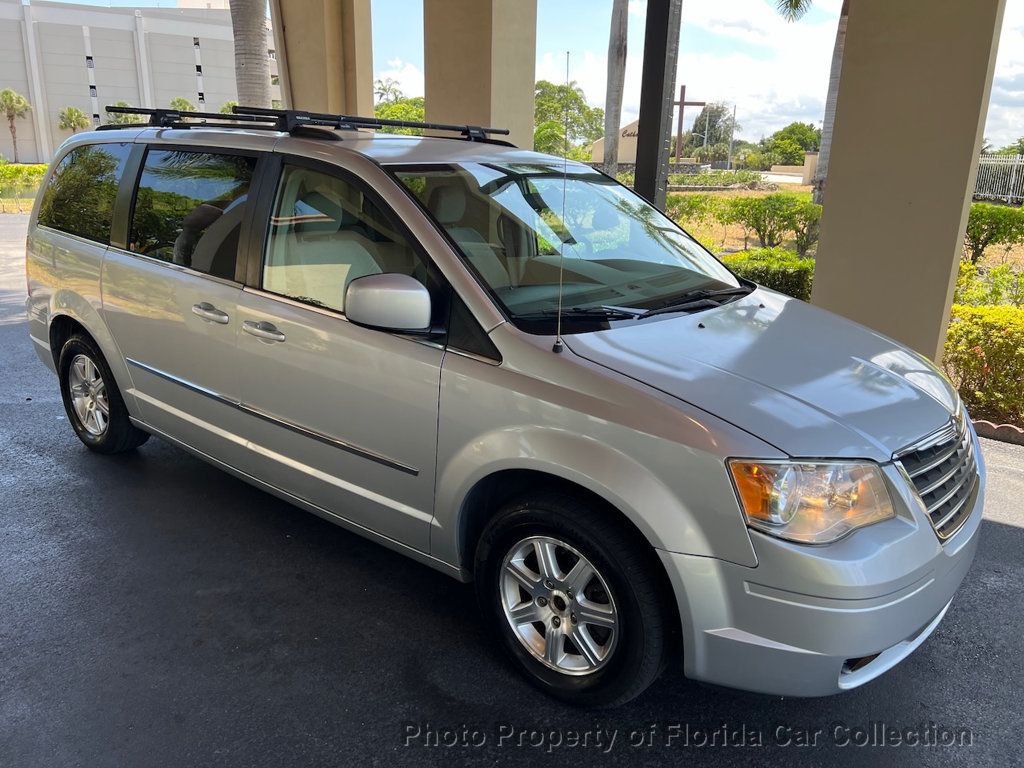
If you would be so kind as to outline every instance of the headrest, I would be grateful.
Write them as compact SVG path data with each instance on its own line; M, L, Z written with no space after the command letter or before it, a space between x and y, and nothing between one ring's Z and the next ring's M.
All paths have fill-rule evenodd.
M466 190L461 184L448 184L434 188L431 193L428 208L442 226L446 226L461 223L464 217L466 208Z
M339 203L332 200L320 192L311 192L302 196L296 204L296 214L300 217L295 224L294 231L301 234L320 233L334 233L342 228L354 226L358 220L355 214L347 210Z

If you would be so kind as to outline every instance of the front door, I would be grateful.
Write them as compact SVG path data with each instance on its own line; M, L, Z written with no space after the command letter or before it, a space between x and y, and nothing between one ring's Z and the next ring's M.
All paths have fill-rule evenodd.
M247 427L253 475L344 520L426 553L433 502L439 386L443 347L437 342L359 327L345 319L344 293L349 281L367 274L398 272L414 275L439 294L426 261L356 180L327 166L285 163L279 180L268 229L258 287L245 288L238 300L238 367L242 407L249 416Z

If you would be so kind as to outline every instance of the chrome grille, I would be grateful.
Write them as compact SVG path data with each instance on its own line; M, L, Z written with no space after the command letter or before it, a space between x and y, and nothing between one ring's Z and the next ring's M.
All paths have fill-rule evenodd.
M898 454L897 458L909 476L923 503L936 534L942 540L948 539L960 528L970 515L979 480L972 439L965 420L962 416L941 432Z

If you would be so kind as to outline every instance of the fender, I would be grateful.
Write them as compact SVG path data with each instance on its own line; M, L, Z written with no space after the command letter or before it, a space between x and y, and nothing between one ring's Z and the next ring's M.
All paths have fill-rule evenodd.
M661 480L629 456L593 438L557 429L540 426L502 429L482 435L461 447L439 471L431 544L431 555L453 564L460 563L459 535L463 521L465 501L478 482L495 473L509 469L538 471L572 482L594 493L624 514L655 548L707 556L716 556L698 519Z
M48 333L54 321L63 316L69 317L83 326L99 347L110 369L130 415L138 418L139 410L133 394L134 387L130 372L118 347L100 313L92 302L76 292L66 288L60 288L52 296L50 301ZM52 350L55 356L59 354L59 350Z

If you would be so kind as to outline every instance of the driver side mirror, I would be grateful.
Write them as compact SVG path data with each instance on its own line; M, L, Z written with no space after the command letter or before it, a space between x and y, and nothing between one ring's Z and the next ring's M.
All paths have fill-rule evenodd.
M431 299L428 290L416 279L408 275L393 273L383 273L363 276L352 280L347 287L344 300L345 315L352 323L377 329L410 333L422 333L430 330L431 312Z

